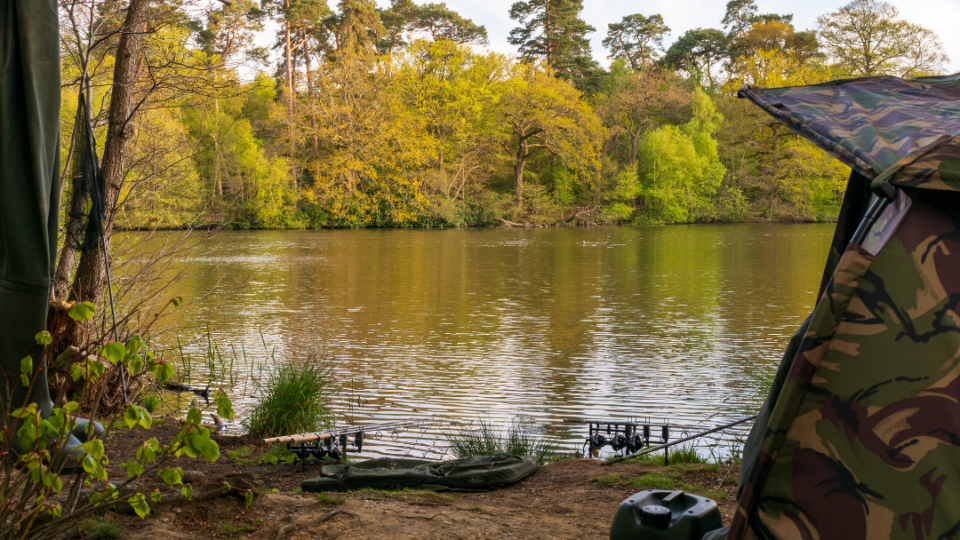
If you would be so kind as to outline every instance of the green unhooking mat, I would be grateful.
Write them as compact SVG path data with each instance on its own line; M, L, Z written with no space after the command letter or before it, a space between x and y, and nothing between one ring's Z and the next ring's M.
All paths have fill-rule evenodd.
M368 488L387 490L410 488L430 489L437 491L470 491L489 490L519 481L537 471L539 467L536 459L505 454L490 455L445 461L433 461L410 459L380 458L353 464L326 465L321 468L321 476L303 481L301 487L304 492L347 491Z

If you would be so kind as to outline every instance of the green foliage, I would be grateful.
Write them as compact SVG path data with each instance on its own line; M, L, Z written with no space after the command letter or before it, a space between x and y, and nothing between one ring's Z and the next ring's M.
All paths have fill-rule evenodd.
M110 461L103 442L116 423L112 424L103 437L92 439L70 450L65 444L74 440L67 434L77 427L72 417L79 405L71 401L45 414L34 401L9 413L20 421L16 435L19 443L17 467L9 467L0 472L6 490L0 496L0 518L8 525L4 537L41 537L65 525L65 519L80 523L81 530L86 536L96 538L114 538L124 533L122 526L108 519L87 517L115 504L127 504L142 519L151 513L150 505L157 502L160 494L156 489L148 495L138 492L125 491L124 499L120 499L120 489L110 482L108 468ZM215 460L219 454L215 443L209 440L209 433L199 425L201 411L193 408L180 431L168 445L162 445L155 439L146 440L136 452L136 459L119 464L128 479L147 477L147 483L160 479L171 485L180 483L180 470L162 466L174 457L185 453ZM145 341L138 336L131 336L126 343L109 343L100 348L100 355L117 369L122 366L129 370L152 369L157 360ZM81 504L71 516L63 516L61 504L66 500L60 493L79 493L79 483L84 481L84 475L59 475L67 457L68 451L89 479L101 485L89 498L89 504ZM129 403L119 424L129 429L151 427L151 418L146 408ZM103 374L102 362L94 361L100 369L92 369L90 364L79 364L74 376L90 384ZM28 383L34 384L33 361L28 357L21 362L21 375L29 378ZM233 407L225 396L217 396L218 408L225 411ZM49 347L52 341L47 334L42 333L35 337L38 343ZM81 320L93 311L85 310L74 318ZM76 484L65 490L64 479Z
M333 418L327 404L327 399L334 391L332 370L326 360L313 354L301 360L287 359L279 362L274 372L258 390L258 401L244 422L245 428L251 436L260 438L306 432L318 431L331 425Z
M691 120L682 126L663 126L648 133L641 143L640 150L644 158L642 167L643 173L639 195L649 210L642 218L643 223L682 223L717 217L714 211L714 200L726 170L720 161L714 136L720 128L723 119L708 96L698 88L693 95L693 114Z

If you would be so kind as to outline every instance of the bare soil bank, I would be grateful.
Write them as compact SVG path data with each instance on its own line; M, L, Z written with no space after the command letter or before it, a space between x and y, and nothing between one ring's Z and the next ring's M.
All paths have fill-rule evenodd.
M726 524L735 509L735 491L740 467L732 466L676 465L667 467L630 463L607 466L590 459L568 459L548 465L522 482L495 491L478 493L387 492L367 491L323 494L292 493L303 479L317 475L318 465L310 465L304 474L299 466L253 463L251 459L230 460L226 452L255 444L247 438L217 437L224 457L216 463L181 457L174 465L189 471L200 471L209 481L226 474L250 473L263 491L247 509L242 498L232 493L209 501L154 506L152 514L142 521L136 516L109 514L104 519L118 521L127 528L123 538L144 539L174 538L355 539L456 539L479 538L559 539L605 538L617 506L629 496L648 487L679 488L704 492L718 500ZM126 477L119 465L150 435L163 441L175 433L174 426L160 426L150 431L119 431L108 439L106 447L115 468L109 471L114 479Z

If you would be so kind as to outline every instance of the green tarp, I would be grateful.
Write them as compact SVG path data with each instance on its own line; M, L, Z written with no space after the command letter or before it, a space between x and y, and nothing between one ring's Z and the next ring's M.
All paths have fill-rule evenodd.
M494 455L444 461L433 461L393 458L380 458L349 465L326 465L321 468L321 476L303 481L300 488L305 492L348 491L366 488L385 490L394 490L406 488L428 489L436 491L469 491L488 490L517 482L537 471L540 467L534 458L514 456L507 454Z
M56 0L2 0L0 4L0 366L13 377L9 384L15 388L13 395L15 406L21 405L26 397L24 389L16 384L20 360L29 354L38 360L41 350L36 344L34 336L45 329L48 306L56 256L60 189L59 177L60 67L57 4ZM39 404L48 414L51 404L49 399L40 399ZM46 378L37 385L38 390L46 390Z
M877 77L841 80L816 85L770 89L746 87L738 95L749 99L782 122L836 157L866 178L873 179L887 171L891 174L889 180L893 185L943 190L960 190L960 74L944 77L932 77L907 80L890 77Z

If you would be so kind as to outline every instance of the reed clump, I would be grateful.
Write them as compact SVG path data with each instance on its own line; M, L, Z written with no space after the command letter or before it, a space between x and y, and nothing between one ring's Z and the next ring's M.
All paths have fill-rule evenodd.
M527 423L513 421L507 426L498 429L490 422L479 419L474 429L469 429L448 433L446 437L452 452L457 458L466 458L474 456L482 456L498 454L507 454L534 457L541 465L550 461L556 450L555 445L533 426Z
M334 379L332 369L328 361L317 355L309 355L301 360L292 358L278 362L275 371L258 389L259 399L244 422L244 426L248 434L255 437L264 438L306 432L319 431L333 425L333 416L328 405L328 399L335 391Z

